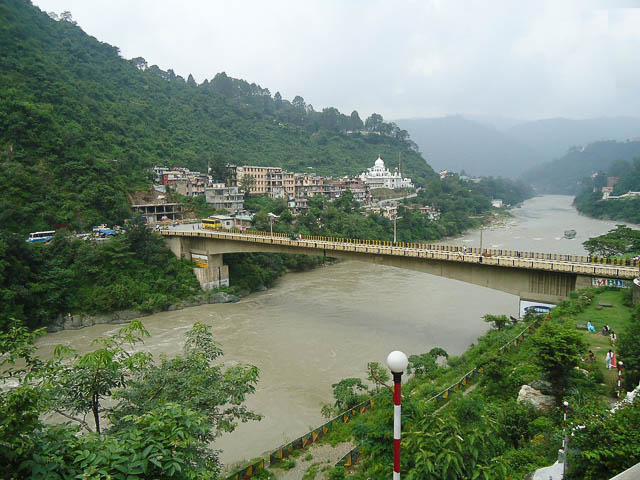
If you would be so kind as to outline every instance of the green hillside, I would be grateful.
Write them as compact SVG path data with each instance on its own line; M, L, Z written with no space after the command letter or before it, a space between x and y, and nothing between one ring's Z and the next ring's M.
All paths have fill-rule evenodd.
M629 161L640 156L640 142L636 141L621 142L609 141L591 143L585 147L573 148L564 156L551 162L546 163L531 169L521 176L524 180L535 186L537 190L543 193L566 194L578 194L586 178L597 172L607 172L617 160Z
M81 228L100 222L118 222L129 216L126 191L149 184L143 168L155 164L182 165L203 171L209 163L219 173L225 163L277 165L291 169L337 175L358 173L372 164L378 154L393 162L401 151L405 172L420 183L434 174L403 130L374 114L363 122L356 111L347 116L330 107L318 113L299 96L289 101L257 85L220 74L198 86L190 75L186 80L169 70L165 72L141 59L124 60L117 49L84 33L69 17L56 21L24 0L7 0L0 4L0 160L4 173L0 178L0 228L20 232L50 228L59 223Z

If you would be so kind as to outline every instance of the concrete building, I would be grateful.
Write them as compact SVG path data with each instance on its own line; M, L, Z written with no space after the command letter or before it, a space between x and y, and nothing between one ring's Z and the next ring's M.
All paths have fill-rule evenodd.
M234 217L235 223L235 228L242 231L251 228L253 220L253 217L250 215L237 215Z
M242 210L244 207L244 195L238 191L238 186L228 187L221 183L219 184L214 184L210 187L206 188L204 192L206 203L207 203L218 209L224 209L231 213L235 213Z
M135 204L131 206L133 212L143 217L146 223L151 224L156 224L171 220L181 220L186 217L183 205L178 203L151 203L149 204Z
M394 189L407 188L414 188L410 178L403 178L397 168L393 173L385 165L385 164L380 155L375 162L373 167L368 168L366 172L364 172L360 175L360 179L371 189L380 188Z

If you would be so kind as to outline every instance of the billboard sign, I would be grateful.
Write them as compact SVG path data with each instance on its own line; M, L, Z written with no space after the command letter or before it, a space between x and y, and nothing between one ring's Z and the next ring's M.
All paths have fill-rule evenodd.
M631 282L626 280L619 279L603 278L594 277L592 280L592 286L606 286L620 288L631 288Z
M208 268L208 256L206 255L192 253L191 256L193 265L194 264L200 268Z

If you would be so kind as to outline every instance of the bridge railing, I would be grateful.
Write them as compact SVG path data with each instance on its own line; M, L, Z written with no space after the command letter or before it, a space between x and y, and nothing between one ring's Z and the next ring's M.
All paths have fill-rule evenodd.
M608 276L633 276L628 267L638 268L640 264L639 260L628 260L613 258L560 254L499 249L481 249L474 247L469 248L457 246L411 242L398 242L394 244L388 241L305 235L298 235L295 240L288 234L278 232L246 231L234 230L212 230L207 232L195 231L176 232L172 231L161 231L161 235L189 236L219 238L228 238L231 234L237 240L295 246L308 246L330 250L426 258L509 267L526 268ZM599 265L606 265L606 268L598 268Z

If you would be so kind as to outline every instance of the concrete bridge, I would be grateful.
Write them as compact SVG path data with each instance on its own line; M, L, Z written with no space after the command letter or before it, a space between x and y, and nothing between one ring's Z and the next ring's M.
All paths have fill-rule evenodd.
M389 242L308 236L298 239L292 239L286 234L255 232L186 230L166 230L161 232L170 248L177 257L190 260L200 266L194 270L203 288L207 289L229 284L228 266L223 265L222 254L258 252L318 255L349 259L408 269L453 279L517 295L524 300L554 303L567 297L571 291L598 284L617 283L621 280L632 280L638 275L638 262L626 263L583 256L485 249L482 253L476 248L468 249L453 246L404 243L393 245Z

